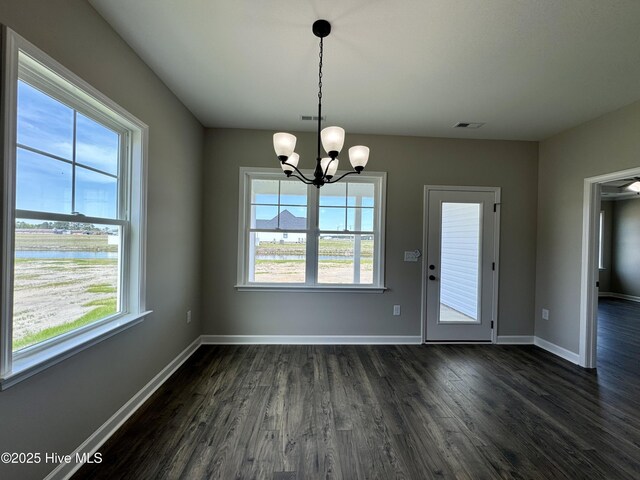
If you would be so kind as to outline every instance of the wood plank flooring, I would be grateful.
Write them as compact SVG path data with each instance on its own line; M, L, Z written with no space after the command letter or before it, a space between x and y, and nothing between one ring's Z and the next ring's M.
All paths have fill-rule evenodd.
M640 305L618 300L604 300L601 304L598 372L584 370L533 346L442 345L410 346L202 346L102 448L103 464L83 466L74 479L313 479L317 478L354 479L640 479Z

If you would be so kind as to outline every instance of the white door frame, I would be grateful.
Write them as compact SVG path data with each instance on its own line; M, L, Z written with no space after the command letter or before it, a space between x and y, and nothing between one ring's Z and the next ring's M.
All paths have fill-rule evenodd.
M424 185L423 210L423 244L422 267L422 276L421 335L422 343L426 343L427 287L427 268L426 254L428 246L428 226L429 222L428 215L429 210L428 200L430 191L446 191L450 190L466 192L490 192L494 193L494 201L496 214L494 228L494 249L495 267L493 278L492 320L494 324L492 335L491 343L497 343L498 320L499 260L500 228L500 213L501 187L465 186ZM428 342L431 344L439 342ZM462 342L465 343L475 343L473 342Z
M612 181L625 179L629 177L640 176L640 167L587 178L584 182L582 253L581 284L580 317L579 346L579 362L582 367L595 369L597 360L597 327L598 291L596 284L599 275L598 260L599 236L599 221L601 197L601 189L600 184Z

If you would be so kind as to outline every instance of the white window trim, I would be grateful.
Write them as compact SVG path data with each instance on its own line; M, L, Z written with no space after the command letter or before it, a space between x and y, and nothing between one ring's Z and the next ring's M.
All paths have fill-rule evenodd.
M377 181L376 188L381 189L376 194L376 200L380 199L374 217L374 230L377 234L377 241L374 247L374 273L373 284L326 284L314 283L316 276L315 267L317 263L315 257L307 259L307 267L306 283L261 283L248 281L248 225L250 221L250 202L248 198L250 191L250 182L252 178L264 178L278 180L282 180L284 175L281 169L269 168L240 167L239 172L238 240L238 257L236 290L241 291L332 292L383 293L386 289L384 282L385 253L386 172L368 172L350 177L344 182L366 182L374 177ZM309 212L309 227L307 242L314 242L319 230L317 223L318 203L310 194L308 198ZM315 191L317 187L309 186L309 193ZM311 251L317 252L316 246L312 245ZM311 177L313 172L303 172ZM336 177L340 176L343 172L337 172Z
M2 27L2 50L3 72L1 93L3 109L0 118L0 146L4 155L3 180L2 291L2 310L0 314L0 391L142 321L151 311L146 310L146 170L148 144L148 126L122 108L86 82L7 27ZM80 101L91 118L98 118L109 126L115 126L110 118L115 114L119 117L116 126L129 132L129 170L124 174L129 176L129 190L124 193L128 198L130 228L122 234L128 236L129 249L122 254L128 264L122 274L128 276L128 289L123 291L123 303L128 306L126 311L16 352L12 351L14 234L15 220L15 182L17 103L17 83L19 71L18 51L21 51L79 89L72 93L59 91L57 96L66 95L73 99L74 109ZM57 88L54 80L50 88Z
M604 210L601 210L599 216L599 234L598 257L598 262L599 270L604 270L606 269L604 261L604 230L606 219Z

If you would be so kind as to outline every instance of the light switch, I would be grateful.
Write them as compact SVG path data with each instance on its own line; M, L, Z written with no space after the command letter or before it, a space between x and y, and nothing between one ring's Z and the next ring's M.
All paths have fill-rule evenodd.
M405 251L404 254L404 261L407 262L417 262L421 255L421 254L420 250L415 250L413 251Z

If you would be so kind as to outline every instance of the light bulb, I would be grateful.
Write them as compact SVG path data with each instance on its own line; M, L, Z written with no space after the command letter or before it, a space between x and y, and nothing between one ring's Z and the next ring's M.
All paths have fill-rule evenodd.
M273 135L273 141L275 152L278 157L290 157L295 149L296 141L296 137L288 133L280 132Z
M365 167L368 161L369 154L370 150L368 147L359 145L360 146L354 146L349 149L349 156L350 162L353 168L357 171L362 171Z
M338 169L338 165L339 161L337 158L333 160L329 157L321 158L321 167L323 174L326 170L326 177L333 177Z
M292 166L293 166L297 167L299 160L299 154L293 152L286 161L286 165L283 161L281 164L282 169L285 173L289 174L293 173L294 169Z
M631 184L626 187L627 189L635 192L640 193L640 181L637 181Z
M343 128L334 126L324 128L321 132L321 138L322 144L326 152L333 158L337 157L344 144L345 132Z

